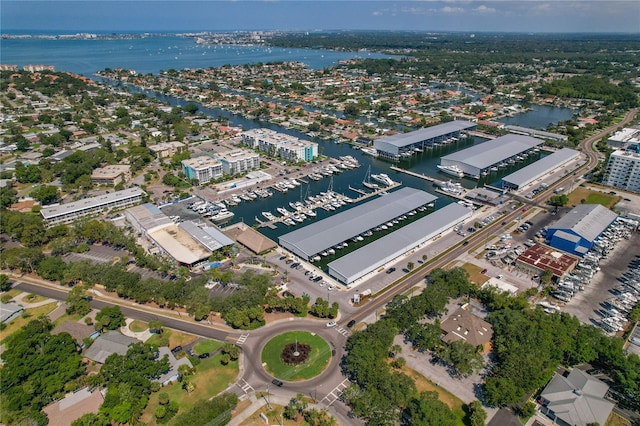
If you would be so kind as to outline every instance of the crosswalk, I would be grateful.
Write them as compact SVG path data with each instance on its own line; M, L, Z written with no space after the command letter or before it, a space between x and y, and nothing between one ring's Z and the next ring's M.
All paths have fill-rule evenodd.
M350 385L350 381L347 379L345 379L339 384L323 398L320 402L325 404L328 406L332 405L341 395L344 389Z
M347 337L349 336L349 330L345 328L341 327L337 327L334 329L344 336Z
M237 386L241 388L244 393L247 394L254 392L256 390L243 378L242 378L236 382Z
M242 334L237 340L235 345L242 346L249 336L250 333L244 333L246 334Z

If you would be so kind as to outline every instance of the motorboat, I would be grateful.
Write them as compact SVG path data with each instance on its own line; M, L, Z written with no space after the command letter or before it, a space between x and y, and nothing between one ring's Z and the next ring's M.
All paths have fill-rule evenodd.
M270 212L262 212L262 214L266 219L270 220L274 220L276 219L274 215Z
M437 168L442 172L460 178L464 177L464 173L463 172L458 166L454 165L437 165Z
M385 185L390 186L394 184L395 183L388 175L384 173L379 173L381 174L375 174L371 175L371 179L372 179Z

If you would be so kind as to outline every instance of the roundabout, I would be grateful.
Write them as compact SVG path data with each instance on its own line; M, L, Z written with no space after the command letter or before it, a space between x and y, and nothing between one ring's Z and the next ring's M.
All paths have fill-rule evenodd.
M265 371L276 378L292 382L312 379L323 373L330 363L332 358L332 351L328 343L320 336L312 332L297 330L299 331L288 331L273 337L265 344L261 352L261 360Z

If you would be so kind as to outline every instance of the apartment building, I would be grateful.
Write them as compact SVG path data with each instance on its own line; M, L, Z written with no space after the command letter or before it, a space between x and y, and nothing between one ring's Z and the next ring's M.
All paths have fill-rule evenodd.
M318 144L310 141L302 140L292 136L276 132L270 129L260 128L262 129L252 129L242 133L242 137L243 143L253 148L292 162L298 162L302 161L307 162L314 160L318 155Z
M221 162L224 174L232 175L243 174L252 170L258 169L260 166L260 155L254 152L247 150L237 150L216 155L218 159Z
M95 169L91 175L91 182L95 185L99 185L114 186L120 183L126 183L131 180L131 169L130 165L108 165L104 167Z
M47 227L63 224L67 224L83 218L99 215L114 210L124 209L139 204L143 199L146 194L140 187L136 187L118 191L65 204L43 207L40 212L44 220Z
M181 161L182 170L189 180L194 179L201 183L208 183L213 179L217 179L223 176L223 167L221 162L216 159L206 156L201 156Z
M156 157L160 159L167 158L171 157L185 149L185 144L175 141L173 142L165 142L149 146L148 148Z
M618 150L613 152L610 156L603 182L606 185L634 192L640 192L640 152Z

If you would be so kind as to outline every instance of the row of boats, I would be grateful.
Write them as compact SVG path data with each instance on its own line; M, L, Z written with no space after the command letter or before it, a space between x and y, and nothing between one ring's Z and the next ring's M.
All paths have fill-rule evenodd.
M383 173L375 174L371 174L370 165L366 173L362 183L365 187L374 190L379 188L381 184L385 186L391 186L395 184L395 183L387 174Z
M224 203L218 203L202 200L190 203L187 207L191 210L199 214L203 217L215 222L222 222L226 221L230 219L234 216L233 212L229 211Z
M349 197L331 191L326 192L322 192L317 196L309 196L305 201L289 202L290 211L285 207L281 207L275 208L279 216L267 211L262 212L262 216L269 221L280 221L289 226L293 226L306 220L317 216L315 208L321 208L327 211L333 211L339 208L355 201Z
M272 191L268 189L257 189L253 190L248 190L239 194L235 194L226 199L222 200L222 201L227 207L232 206L230 207L236 206L243 201L251 201L255 200L259 198L265 198L269 197L273 195Z

